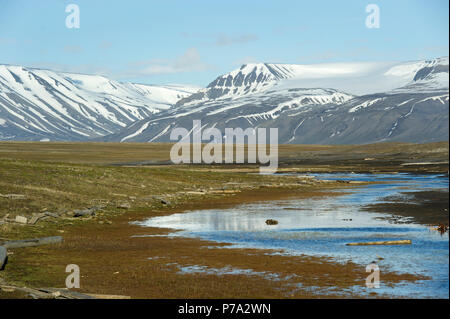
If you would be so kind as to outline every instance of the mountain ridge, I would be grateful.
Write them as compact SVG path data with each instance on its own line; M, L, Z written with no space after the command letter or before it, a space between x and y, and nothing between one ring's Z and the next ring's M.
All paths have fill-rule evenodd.
M78 73L55 72L47 70L0 64L0 119L2 119L0 129L0 140L20 139L25 140L39 140L43 139L60 140L81 140L98 137L116 132L135 121L143 119L164 109L168 109L181 98L194 92L194 89L168 86L155 86L131 83L118 82L101 75L89 75Z
M354 63L334 64L331 78L338 81L343 81L342 73L347 73L347 78L354 82L362 79L385 81L383 88L388 87L386 91L374 89L365 94L358 95L331 88L299 87L298 81L305 73L298 72L306 70L307 78L317 77L321 79L327 78L322 71L327 69L322 64L318 71L311 70L309 66L283 64L283 70L290 69L283 76L276 79L264 63L248 64L218 77L205 88L194 94L178 101L174 108L164 111L150 119L136 122L118 134L105 137L105 140L148 142L168 142L171 129L177 126L191 127L193 119L201 119L205 127L216 127L222 130L226 127L280 127L280 143L315 143L320 144L359 143L368 143L384 141L437 141L448 139L448 126L442 121L448 118L448 57L444 57L430 60L387 63ZM430 130L426 123L421 123L415 114L421 114L423 118L435 123L435 130ZM362 118L359 125L354 120L358 117ZM376 75L371 74L376 66L380 68L375 71ZM447 79L440 76L435 76L443 72ZM416 132L423 128L423 136ZM307 129L309 122L316 123ZM371 127L370 132L366 132L365 127ZM357 65L356 69L349 68Z
M171 129L179 126L191 128L193 119L201 119L205 126L223 129L227 127L279 127L280 143L335 144L370 143L380 141L395 141L412 142L448 140L448 105L448 56L434 59L402 62L360 62L328 63L309 65L265 63L250 63L217 77L203 89L173 85L159 86L114 81L102 76L60 72L17 66L0 65L0 140L81 140L135 142L168 142Z

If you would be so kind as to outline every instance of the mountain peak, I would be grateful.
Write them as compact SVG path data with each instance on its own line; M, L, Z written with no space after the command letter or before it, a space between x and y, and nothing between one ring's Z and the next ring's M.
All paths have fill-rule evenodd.
M280 80L285 79L294 78L299 75L300 71L300 65L289 64L271 63L252 63L250 64L243 64L238 71L244 73L251 73L253 72L266 74L268 79L269 78L272 80ZM234 71L229 73L231 74L237 71Z

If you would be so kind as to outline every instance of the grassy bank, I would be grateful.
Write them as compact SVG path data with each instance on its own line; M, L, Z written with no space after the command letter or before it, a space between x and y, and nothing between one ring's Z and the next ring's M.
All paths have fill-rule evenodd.
M331 189L355 186L336 182L321 182L295 176L259 175L255 166L216 165L210 166L167 165L170 144L49 143L15 143L0 143L0 241L56 235L63 235L65 242L60 245L12 250L7 268L0 273L0 281L35 287L49 286L64 287L65 266L70 263L78 263L83 270L83 292L122 294L145 298L246 297L307 297L312 295L298 288L297 284L338 289L327 296L340 296L339 290L361 283L361 278L365 278L364 270L353 264L339 265L325 259L302 257L273 256L257 250L221 249L217 244L192 239L159 237L143 238L132 235L164 235L168 230L154 229L143 229L128 222L135 220L192 209L227 206L246 202L293 197L323 196ZM389 144L371 146L280 146L281 171L315 172L320 171L367 171L376 173L382 171L447 172L448 168L444 158L448 152L448 143L434 143L425 145ZM218 269L229 266L277 274L288 279L276 282L253 276L186 275L178 273L178 266L191 266L197 264ZM14 223L15 216L23 216L29 220L41 212L51 212L34 225ZM403 280L417 280L416 276L385 274L384 279L390 284ZM95 216L74 217L75 210L96 209ZM10 297L14 295L0 292L0 297Z

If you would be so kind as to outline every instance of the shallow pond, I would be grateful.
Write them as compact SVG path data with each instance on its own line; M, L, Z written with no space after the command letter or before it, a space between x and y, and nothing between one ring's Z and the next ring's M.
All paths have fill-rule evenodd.
M282 254L322 256L331 257L337 262L353 261L364 267L374 261L379 265L380 271L381 287L377 289L367 288L363 285L353 287L354 293L365 294L373 292L393 297L432 298L449 298L449 239L448 234L441 235L436 231L403 219L405 223L395 224L385 218L391 215L363 211L365 205L382 202L386 197L412 191L443 189L448 191L449 183L448 177L440 175L376 174L313 174L316 178L330 180L377 181L384 182L345 190L343 195L302 199L263 202L243 205L227 209L201 210L152 218L140 223L144 226L168 228L180 230L173 235L179 236L196 237L212 241L230 243L235 247L270 249L282 250ZM387 269L403 273L423 274L432 279L413 283L400 283L393 287L383 286L382 273ZM350 242L397 240L412 239L412 245L381 246L345 246ZM268 218L277 220L279 224L268 226L265 222Z

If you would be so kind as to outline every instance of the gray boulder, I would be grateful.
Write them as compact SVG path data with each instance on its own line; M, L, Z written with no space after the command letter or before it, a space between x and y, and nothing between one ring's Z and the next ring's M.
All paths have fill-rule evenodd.
M91 209L78 210L74 210L73 213L73 217L81 217L90 216L94 216L95 214L96 209L94 208L89 208Z
M3 270L7 262L7 251L5 247L1 246L0 247L0 270Z

